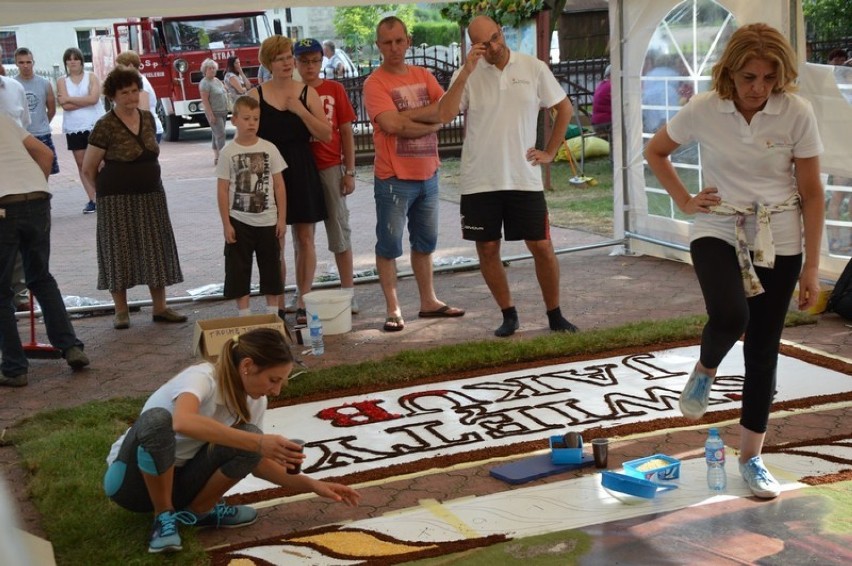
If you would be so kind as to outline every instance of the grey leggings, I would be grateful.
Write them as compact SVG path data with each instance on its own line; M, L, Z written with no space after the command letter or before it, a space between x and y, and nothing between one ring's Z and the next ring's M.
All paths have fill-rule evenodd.
M707 237L692 241L691 252L694 268L700 284L709 318L702 335L700 358L702 366L711 369L717 368L736 341L744 334L743 350L745 367L740 425L756 433L765 433L776 384L776 369L781 337L788 308L802 266L802 255L776 256L774 269L754 267L765 293L746 299L740 270L734 247L719 239Z
M222 149L226 143L226 127L227 113L214 113L216 119L216 123L210 125L212 134L212 148L217 151Z
M172 416L166 409L154 408L143 412L127 433L116 459L109 467L104 477L104 486L107 496L120 506L131 511L140 512L153 511L153 506L144 481L141 468L151 475L160 475L175 465L175 433L172 426ZM184 509L194 499L217 469L230 479L241 479L253 471L260 461L262 455L218 445L203 445L196 455L183 466L175 468L172 501L175 510ZM260 433L260 428L250 424L242 424L235 427L246 431Z

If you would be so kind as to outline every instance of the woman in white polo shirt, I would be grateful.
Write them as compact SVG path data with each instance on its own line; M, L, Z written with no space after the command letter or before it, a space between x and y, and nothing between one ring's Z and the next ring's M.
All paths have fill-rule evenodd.
M173 552L183 549L178 524L230 528L248 525L258 520L258 512L249 506L225 504L221 499L228 490L249 474L300 492L311 492L353 507L361 497L355 490L341 484L316 480L298 471L304 457L298 444L277 434L262 432L268 395L278 396L293 367L292 353L282 334L276 329L258 328L229 339L223 344L217 364L203 363L188 367L164 384L148 398L138 418L112 446L107 459L108 468L104 477L104 488L107 496L123 508L137 512L153 511L155 517L149 543L150 553Z
M811 104L792 93L797 75L795 54L785 37L766 24L751 24L738 29L731 37L719 62L713 68L713 91L695 95L649 143L645 153L650 167L682 212L695 216L690 246L693 265L702 290L709 318L703 332L700 357L680 397L681 412L688 418L701 419L708 406L711 386L719 364L736 341L744 334L745 377L743 387L739 466L742 476L755 496L768 499L778 496L780 487L760 459L774 392L778 352L785 317L797 280L799 284L798 307L803 310L815 305L819 291L818 272L824 201L818 156L823 150ZM696 195L689 192L668 158L678 147L696 140L700 144L705 186Z

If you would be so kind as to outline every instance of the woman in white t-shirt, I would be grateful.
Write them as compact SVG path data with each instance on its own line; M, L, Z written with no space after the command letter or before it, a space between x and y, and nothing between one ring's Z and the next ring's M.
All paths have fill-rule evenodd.
M823 151L814 114L808 101L792 93L797 76L795 52L781 33L765 24L751 24L738 29L731 37L719 62L713 68L713 91L695 95L649 142L645 154L651 168L681 211L696 216L692 229L690 251L709 317L702 336L700 357L680 397L681 412L690 419L700 419L708 407L712 384L719 364L742 335L745 366L740 424L739 470L755 497L776 498L781 488L760 460L774 389L778 352L786 314L797 280L799 285L798 306L803 310L815 305L819 293L818 270L824 211L824 200L818 155ZM705 187L692 195L667 158L683 144L699 142Z
M300 444L276 434L263 434L262 425L268 395L277 396L287 381L293 366L292 354L281 333L275 329L259 328L227 340L223 346L217 364L203 363L188 367L163 385L148 398L138 419L113 445L107 458L108 468L104 478L104 488L108 497L122 507L135 512L153 511L155 518L148 551L153 553L179 551L182 547L177 524L219 527L237 527L256 522L257 512L249 506L230 506L221 501L226 492L248 474L300 492L309 492L354 506L361 498L356 491L344 485L316 480L295 471L304 459Z
M95 124L104 113L104 108L101 102L101 85L95 74L84 69L84 60L82 52L77 48L67 48L63 55L63 62L67 75L58 78L56 83L57 89L57 102L63 110L63 128L68 148L73 154L81 181L88 197L88 201L83 210L84 214L96 213L95 193L83 181L82 166L89 135Z

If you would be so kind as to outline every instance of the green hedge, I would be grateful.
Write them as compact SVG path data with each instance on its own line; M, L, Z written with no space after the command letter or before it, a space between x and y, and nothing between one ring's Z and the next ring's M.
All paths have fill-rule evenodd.
M461 35L459 26L455 23L447 22L424 21L415 23L412 27L411 33L413 38L412 43L415 47L425 43L428 45L449 45L452 43L459 43Z

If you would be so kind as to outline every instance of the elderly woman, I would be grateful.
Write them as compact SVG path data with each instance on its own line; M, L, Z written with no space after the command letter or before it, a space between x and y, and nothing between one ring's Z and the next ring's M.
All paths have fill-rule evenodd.
M127 50L120 53L116 58L116 65L122 65L136 69L140 74L143 85L143 92L140 92L140 109L149 110L155 120L156 128L156 138L158 143L162 140L163 126L157 114L156 108L157 102L157 96L152 86L146 77L141 73L142 65L141 60L137 52L131 50Z
M228 94L224 84L217 77L218 64L212 59L208 58L201 63L201 70L203 77L199 84L199 90L205 114L212 131L212 146L214 153L214 165L218 163L219 152L224 147L226 139L225 128L229 105Z
M327 216L320 177L310 147L311 138L326 142L331 140L332 130L316 90L292 78L295 65L292 41L285 37L277 35L266 39L261 46L259 57L261 62L272 74L272 79L250 91L249 95L260 101L261 112L258 136L272 142L279 150L288 166L284 171L287 209L286 223L293 226L296 255L296 281L299 294L296 323L303 324L307 321L302 297L311 290L316 266L314 235L315 223L324 220ZM282 260L282 281L287 273ZM281 241L282 255L285 248L283 235Z
M65 50L62 60L67 74L57 79L57 101L63 110L63 132L66 137L67 147L73 154L81 180L87 193L88 201L83 210L84 214L96 213L95 191L86 187L82 171L83 158L87 147L89 135L94 125L104 113L103 107L100 102L100 83L94 73L85 71L83 54L79 49L71 47Z
M109 73L103 85L103 94L114 102L114 108L96 123L83 162L83 178L88 190L96 192L99 205L97 229L98 289L109 289L115 304L114 329L127 329L130 325L127 289L140 284L148 285L153 305L153 321L177 323L186 321L186 317L167 307L164 287L183 280L158 162L159 148L155 134L155 123L151 113L138 107L142 81L137 70L119 66Z

